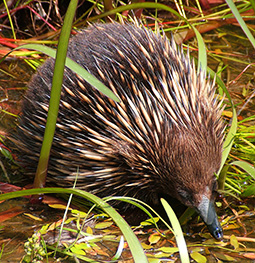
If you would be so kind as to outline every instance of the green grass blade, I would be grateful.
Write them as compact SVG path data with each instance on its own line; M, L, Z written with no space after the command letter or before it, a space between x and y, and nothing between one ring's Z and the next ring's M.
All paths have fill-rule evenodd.
M65 65L69 68L75 73L76 73L84 79L91 85L97 89L105 95L110 98L117 102L119 102L119 100L117 96L108 88L100 81L92 75L86 70L74 61L71 59L67 57L66 60ZM26 44L21 46L14 49L14 50L21 49L30 49L39 51L53 58L57 57L56 56L56 50L46 46L38 44Z
M190 262L186 242L184 238L182 230L179 222L174 212L170 206L165 200L161 198L161 202L167 214L172 226L176 240L178 248L179 248L179 252L181 260L182 263L188 263Z
M148 205L142 201L135 198L129 197L124 197L126 196L121 197L115 196L112 196L104 198L105 201L108 202L112 200L116 200L128 203L132 205L137 207L145 213L151 218L153 218L153 216L149 211L148 209L149 209L156 214L154 210ZM155 221L154 222L154 223L157 228L157 225ZM146 206L147 208L145 208Z
M60 35L57 51L56 57L53 77L52 82L52 86L49 104L49 108L48 112L47 119L42 146L40 154L39 162L37 167L36 174L34 181L34 188L44 187L46 181L48 164L50 153L51 148L54 136L58 113L60 100L62 83L64 74L64 70L66 57L68 47L68 43L72 27L72 24L77 6L78 4L78 0L71 0L66 13L63 26Z
M14 26L13 24L11 15L7 4L6 0L3 0L4 6L5 6L8 17L12 32L13 36L13 37L16 41L16 36Z
M187 25L191 26L188 20L182 16L176 11L168 6L163 4L150 2L141 2L137 3L134 3L126 5L121 6L113 9L109 11L103 13L99 15L88 18L87 21L95 21L107 16L110 16L117 13L121 13L127 10L144 9L158 9L167 11L175 15L179 18L187 23Z
M1 247L0 254L0 260L3 254L4 248L4 242Z
M112 258L111 260L114 261L114 260L118 260L120 257L124 248L124 239L122 235L120 238L120 239L119 243L118 248L115 254Z
M205 45L202 37L198 30L193 26L192 27L196 35L198 46L198 66L197 71L198 75L201 71L201 70L205 72L207 69L207 54Z
M220 172L226 161L233 144L237 129L237 117L235 108L233 108L233 114L231 126L228 133L226 137L223 145L223 149L221 165L219 171Z
M230 165L234 165L238 166L248 173L250 175L255 179L255 168L250 164L246 162L242 161L235 161L231 163L230 164Z
M233 116L231 122L231 126L228 133L225 138L225 140L223 146L223 151L220 169L219 170L217 174L219 175L226 161L233 144L237 129L237 116L235 108L230 95L225 85L221 79L216 75L216 81L219 86L223 91L228 99L230 103L232 108ZM211 76L214 77L216 73L213 70L208 67L207 69Z
M233 14L237 20L242 29L253 46L255 49L255 40L253 36L247 26L240 14L233 1L231 0L226 0L226 2L231 10Z
M130 197L122 197L114 196L112 197L108 197L104 198L105 201L116 200L123 201L131 204L137 207L147 214L152 220L152 222L156 227L159 231L159 229L156 222L155 221L152 214L151 215L150 211L159 218L170 231L173 232L173 230L169 224L169 223L166 222L154 209L144 202L138 199Z

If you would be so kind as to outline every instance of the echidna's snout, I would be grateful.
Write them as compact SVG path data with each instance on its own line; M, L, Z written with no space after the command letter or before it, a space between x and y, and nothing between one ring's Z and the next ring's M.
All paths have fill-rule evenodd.
M214 238L218 239L222 239L223 237L223 231L218 219L215 209L214 201L205 196L203 196L201 201L197 208L196 209L199 214L207 226L209 231Z

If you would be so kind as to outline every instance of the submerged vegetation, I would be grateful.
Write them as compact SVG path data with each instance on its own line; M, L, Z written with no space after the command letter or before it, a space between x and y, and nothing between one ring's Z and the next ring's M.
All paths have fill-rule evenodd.
M27 190L23 192L13 192L0 196L0 200L31 194L46 193L56 193L83 194L92 201L94 200L109 215L103 214L97 210L94 215L63 205L50 204L53 210L65 208L67 213L63 218L36 228L37 232L29 238L25 245L23 262L53 262L50 258L74 258L83 262L100 262L121 260L127 262L132 257L137 262L162 262L175 261L190 262L186 252L188 247L190 257L197 262L213 262L219 260L247 262L248 259L255 259L254 209L255 181L255 107L254 70L253 57L255 44L254 37L254 1L240 1L235 4L230 0L215 3L209 1L191 2L186 3L170 1L167 6L159 3L137 1L136 3L126 4L121 1L81 1L76 8L76 2L71 0L72 8L67 12L66 1L54 2L50 1L5 1L0 5L1 45L0 54L2 59L0 66L1 118L0 141L0 175L1 181L24 186L19 180L20 168L15 166L15 156L5 143L5 138L14 125L19 112L19 104L27 82L35 69L42 63L45 56L37 50L45 52L39 44L55 47L62 27L66 30L61 43L67 43L75 10L76 14L72 25L73 31L86 26L88 22L100 21L104 22L109 19L120 21L132 20L134 15L143 23L155 30L163 31L169 37L173 36L177 42L189 47L189 51L199 66L208 68L208 72L214 79L214 72L218 73L216 80L220 96L224 97L225 110L223 114L226 124L226 136L221 170L218 175L220 197L217 200L221 222L225 235L223 241L215 242L201 226L197 219L190 220L192 214L189 209L180 219L182 225L188 221L199 233L194 232L186 226L185 237L187 246L182 238L182 233L176 232L179 224L171 214L170 218L174 231L165 223L164 227L157 226L158 217L154 218L155 214L150 211L151 219L142 222L131 230L121 218L100 200L78 190L60 189ZM0 212L0 237L6 226L1 222L9 221L12 216L25 214L14 206L4 214ZM5 240L0 238L0 259L7 259L15 248L9 248ZM45 138L46 155L50 148L51 138ZM41 221L40 216L33 218L30 212L26 211L26 215L32 218L33 222ZM45 179L38 176L36 186L43 185ZM2 193L9 191L4 184L0 184ZM143 249L138 250L139 244L133 232L137 234ZM57 240L50 237L50 233L57 234ZM173 232L182 239L173 239ZM139 208L145 210L144 206L138 203ZM128 251L126 241L132 254ZM170 214L172 209L166 208ZM121 233L114 223L121 229ZM21 47L24 43L29 45ZM59 79L60 73L56 73ZM113 220L107 216L112 216Z

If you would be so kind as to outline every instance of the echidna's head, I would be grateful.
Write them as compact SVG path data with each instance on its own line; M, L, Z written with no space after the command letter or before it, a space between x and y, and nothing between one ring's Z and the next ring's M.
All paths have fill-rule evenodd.
M220 167L221 162L222 148L221 137L217 138L213 131L207 130L202 126L200 126L200 130L190 129L189 131L185 130L177 131L171 136L171 142L169 142L170 148L173 149L171 153L170 152L161 157L164 164L160 171L161 177L163 187L162 191L166 194L173 196L187 206L192 207L196 210L208 227L211 234L217 239L222 238L223 234L222 229L218 221L214 205L215 194L217 189L217 183L215 175Z
M190 130L182 129L182 130L167 128L169 126L162 125L162 136L157 143L155 140L153 145L144 146L144 155L139 148L139 153L126 148L127 159L130 161L130 166L133 167L131 172L141 176L140 180L136 180L134 184L139 192L138 197L145 195L146 199L152 202L158 202L157 196L170 196L179 200L182 204L195 209L204 221L213 237L219 239L223 237L223 232L217 218L214 204L217 187L216 174L221 164L222 146L222 135L215 133L212 127L207 127L208 131L203 125L196 129L190 127ZM132 181L129 181L130 185L132 185Z

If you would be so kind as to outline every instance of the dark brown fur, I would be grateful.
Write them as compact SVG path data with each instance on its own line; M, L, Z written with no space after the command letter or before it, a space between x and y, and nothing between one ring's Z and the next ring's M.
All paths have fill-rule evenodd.
M64 187L71 187L79 169L78 187L89 191L100 196L119 195L136 197L150 203L158 202L158 194L164 194L176 198L186 205L199 208L203 198L213 200L213 192L215 188L215 173L220 167L223 136L220 105L214 97L214 88L205 79L205 74L201 72L197 78L194 66L188 57L176 48L175 43L169 44L167 39L146 30L130 25L114 24L91 26L71 40L68 55L99 79L119 97L121 102L117 103L107 98L69 70L65 68L65 74L57 127L50 158L48 181ZM33 174L35 173L47 115L54 61L49 58L31 80L23 105L23 112L18 130L20 158L22 164Z

